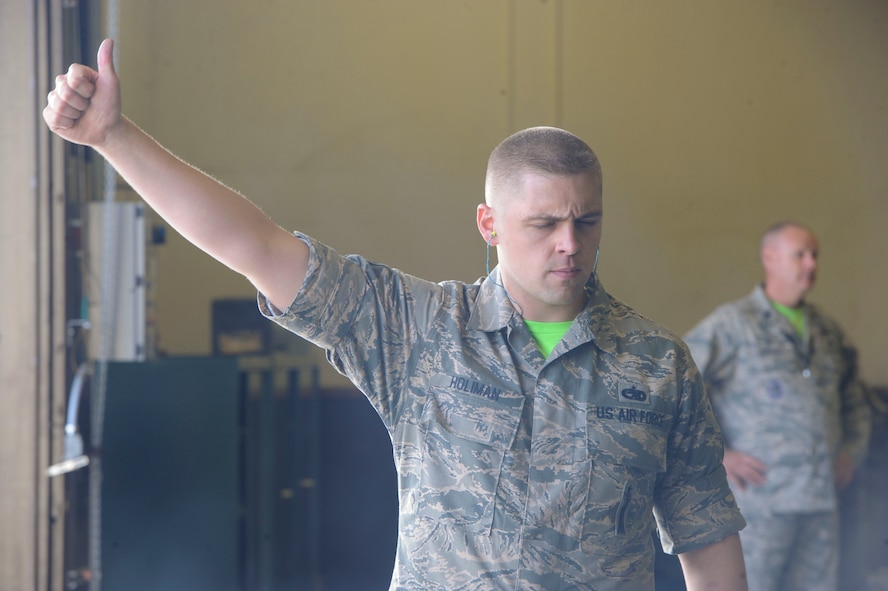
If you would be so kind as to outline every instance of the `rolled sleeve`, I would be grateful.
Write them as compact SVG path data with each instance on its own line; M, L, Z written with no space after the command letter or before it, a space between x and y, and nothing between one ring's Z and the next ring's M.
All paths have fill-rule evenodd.
M679 417L671 437L667 472L659 483L654 513L657 521L663 548L668 553L681 553L711 544L741 530L746 525L730 489L722 462L724 449L720 430L701 379L695 368L691 366L685 379Z

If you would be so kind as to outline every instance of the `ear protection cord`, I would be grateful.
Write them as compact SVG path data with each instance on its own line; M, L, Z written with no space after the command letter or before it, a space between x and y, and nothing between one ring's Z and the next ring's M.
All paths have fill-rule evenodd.
M494 284L503 289L507 297L521 317L523 318L523 310L518 302L517 302L512 298L503 284L498 282L491 277L490 259L491 241L496 235L496 231L492 231L486 243L486 263L485 267L487 278L491 280Z

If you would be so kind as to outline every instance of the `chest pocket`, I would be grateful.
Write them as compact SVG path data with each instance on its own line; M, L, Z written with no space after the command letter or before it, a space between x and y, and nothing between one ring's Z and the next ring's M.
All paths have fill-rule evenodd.
M475 396L464 395L441 389L433 389L423 410L422 419L424 432L419 485L416 502L418 515L445 525L460 526L476 533L488 532L492 525L494 502L506 453L511 446L517 431L521 410Z
M592 483L581 545L583 549L592 553L625 558L647 552L652 525L652 509L654 490L658 475L666 470L667 430L650 424L626 422L618 420L602 420L591 414L588 427L590 455L592 459ZM620 560L611 563L615 568L632 561ZM661 417L667 425L672 417ZM621 575L618 571L611 575Z
M585 405L577 405L565 400L548 399L539 395L534 402L533 435L531 445L529 484L524 534L527 539L546 539L564 550L574 550L578 546L585 519L585 514L590 486L591 464L589 457L587 439L587 410Z

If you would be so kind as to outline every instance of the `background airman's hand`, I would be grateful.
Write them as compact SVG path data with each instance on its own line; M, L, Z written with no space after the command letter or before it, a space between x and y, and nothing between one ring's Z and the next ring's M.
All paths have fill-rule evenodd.
M758 486L764 483L766 479L767 467L759 460L745 453L725 448L723 463L726 470L729 481L741 490L745 490L748 485Z
M841 451L835 459L834 475L836 487L839 491L843 490L852 482L855 471L855 465L853 460L847 452Z

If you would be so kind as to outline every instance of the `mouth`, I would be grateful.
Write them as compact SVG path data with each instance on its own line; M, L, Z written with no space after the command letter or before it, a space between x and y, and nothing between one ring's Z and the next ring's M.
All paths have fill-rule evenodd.
M582 270L576 267L563 267L549 271L552 275L560 279L567 280L571 280L575 279L581 275Z

